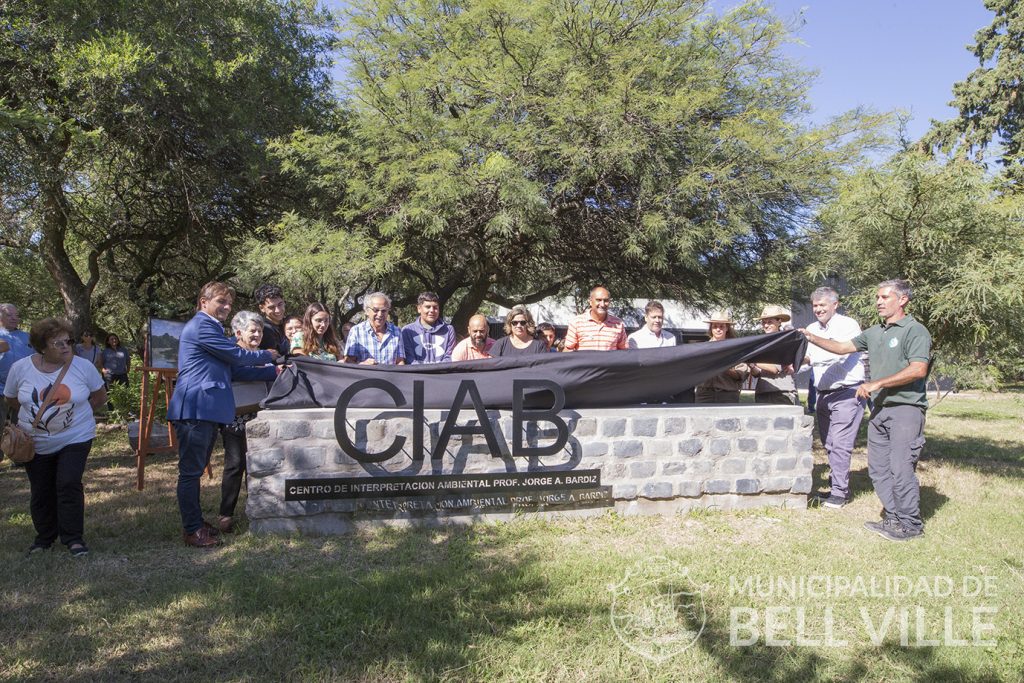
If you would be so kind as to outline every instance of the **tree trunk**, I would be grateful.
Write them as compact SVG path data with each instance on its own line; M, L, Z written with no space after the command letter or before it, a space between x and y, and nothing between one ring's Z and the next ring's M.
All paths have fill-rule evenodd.
M68 217L67 206L63 188L58 179L47 183L42 187L43 203L42 238L40 242L40 251L44 265L58 288L64 303L65 313L73 328L76 339L84 329L91 329L91 304L89 291L71 262L65 247Z
M491 277L488 273L479 276L462 299L455 313L452 317L452 324L459 338L466 336L469 319L478 312L481 304L485 299L491 283Z

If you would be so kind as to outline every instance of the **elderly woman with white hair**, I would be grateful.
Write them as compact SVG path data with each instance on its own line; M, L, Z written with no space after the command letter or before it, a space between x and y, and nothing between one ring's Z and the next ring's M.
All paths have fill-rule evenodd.
M224 464L221 487L221 501L219 510L218 529L223 532L232 532L234 528L234 514L246 469L247 446L246 433L246 424L257 416L257 412L253 411L236 416L234 421L221 427L224 450ZM232 319L231 326L239 347L248 351L258 351L263 337L264 321L260 315L250 311L239 311ZM277 374L274 365L267 365L265 381L273 381Z

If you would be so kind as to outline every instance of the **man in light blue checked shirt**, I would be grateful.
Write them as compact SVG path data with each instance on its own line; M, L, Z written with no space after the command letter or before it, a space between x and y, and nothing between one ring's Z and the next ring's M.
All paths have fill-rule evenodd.
M364 310L368 319L353 327L347 339L344 352L344 362L374 365L405 365L406 355L400 328L388 320L391 307L391 298L381 292L375 292L364 298Z

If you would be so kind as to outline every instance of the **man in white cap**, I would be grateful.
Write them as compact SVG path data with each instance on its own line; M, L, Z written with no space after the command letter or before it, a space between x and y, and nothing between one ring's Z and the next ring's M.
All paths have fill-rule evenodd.
M757 379L755 387L755 402L766 404L799 405L799 399L793 377L793 367L764 363L755 363L750 366L751 375ZM787 310L777 305L768 305L761 311L760 320L765 335L780 332L783 324L791 320L791 316Z

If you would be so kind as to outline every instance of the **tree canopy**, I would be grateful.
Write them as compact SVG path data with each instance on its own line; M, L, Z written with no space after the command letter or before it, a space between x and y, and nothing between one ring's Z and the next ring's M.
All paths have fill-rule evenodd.
M27 254L40 258L62 299L67 314L78 330L92 324L92 304L116 303L117 316L128 301L147 313L161 313L159 301L174 307L190 299L198 281L235 271L233 246L278 211L287 194L275 179L276 166L267 155L267 141L303 126L317 126L329 108L328 81L323 67L328 44L323 28L326 19L311 0L242 0L129 2L121 0L9 0L4 3L0 39L0 172L4 261L11 262Z
M982 154L993 145L997 148L995 152L1009 177L1019 186L1024 179L1024 64L1024 10L1018 0L984 0L985 7L995 13L992 23L976 32L975 43L968 48L978 59L979 67L953 87L954 99L949 104L959 110L959 117L935 124L924 142L947 150L958 149L981 158Z
M915 289L910 311L932 332L936 352L945 365L990 366L1003 379L1020 373L1020 351L1024 346L1024 332L1018 322L1024 298L1024 201L997 193L1000 180L987 175L983 166L960 158L943 163L916 152L901 153L880 167L866 168L840 182L838 198L822 212L823 230L815 237L815 265L819 275L840 273L855 292L846 302L862 321L877 321L874 298L876 283L898 276L909 280Z
M485 301L507 305L605 282L621 297L634 292L705 303L764 295L766 286L788 291L771 273L787 269L816 202L829 195L837 169L856 158L878 120L853 113L819 129L805 125L807 76L786 61L779 50L788 33L766 8L751 2L719 16L698 0L573 3L550 0L495 0L422 3L405 0L358 0L349 4L341 47L349 68L348 124L340 131L314 137L303 131L278 149L293 180L319 199L286 218L292 231L308 230L310 249L331 248L315 234L325 226L349 235L355 250L374 244L372 278L412 297L421 289L437 290L460 325Z

